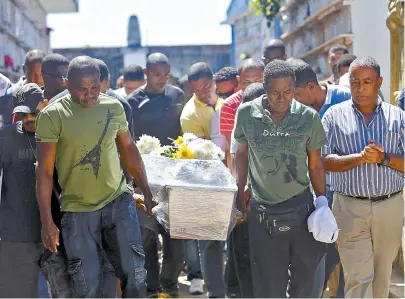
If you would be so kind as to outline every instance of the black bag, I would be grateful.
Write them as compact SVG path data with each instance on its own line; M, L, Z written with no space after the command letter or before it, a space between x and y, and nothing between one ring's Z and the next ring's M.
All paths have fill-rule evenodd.
M263 227L270 235L274 237L283 236L288 236L295 233L299 232L301 225L306 221L303 221L304 216L302 212L302 207L298 210L281 212L283 211L269 211L265 206L259 205L255 208L257 209L258 217L259 222L263 225Z

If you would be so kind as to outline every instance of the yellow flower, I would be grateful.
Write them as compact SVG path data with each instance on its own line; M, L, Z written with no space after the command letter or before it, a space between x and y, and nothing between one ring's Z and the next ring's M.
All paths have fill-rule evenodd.
M176 144L179 145L183 144L183 137L181 136L179 136L175 141Z
M179 149L176 154L176 158L179 159L195 159L194 153L186 146L188 145L182 144L179 147Z

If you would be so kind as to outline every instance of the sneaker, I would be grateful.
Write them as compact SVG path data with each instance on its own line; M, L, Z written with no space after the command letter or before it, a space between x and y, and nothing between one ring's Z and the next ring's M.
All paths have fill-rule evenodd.
M204 292L203 286L203 282L202 279L194 279L190 281L189 293L193 295L202 295Z

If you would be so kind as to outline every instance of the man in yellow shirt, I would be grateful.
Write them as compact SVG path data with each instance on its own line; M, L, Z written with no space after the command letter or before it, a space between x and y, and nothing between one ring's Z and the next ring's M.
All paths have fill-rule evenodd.
M188 101L183 110L180 118L181 128L184 133L192 133L201 138L211 139L211 126L213 115L220 107L221 101L216 94L216 87L213 78L213 73L208 64L200 62L191 66L188 73L188 80L194 93L193 97ZM208 297L225 298L225 289L223 277L223 242L219 241L208 241L199 241L201 256L201 261L205 285L208 291ZM193 239L186 242L186 256L188 249L188 245L192 246ZM190 288L190 293L194 292L194 287ZM191 281L192 286L198 280Z
M188 73L188 80L194 93L193 97L186 104L182 112L180 120L183 133L192 133L201 138L210 139L212 118L215 112L219 109L222 102L220 98L216 94L216 87L213 78L213 72L207 63L200 62L191 66Z

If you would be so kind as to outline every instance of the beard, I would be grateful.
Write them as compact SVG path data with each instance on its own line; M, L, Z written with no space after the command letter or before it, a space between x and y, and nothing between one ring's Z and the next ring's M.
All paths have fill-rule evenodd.
M31 132L35 132L36 126L36 122L35 120L25 121L23 119L23 126L25 130Z

